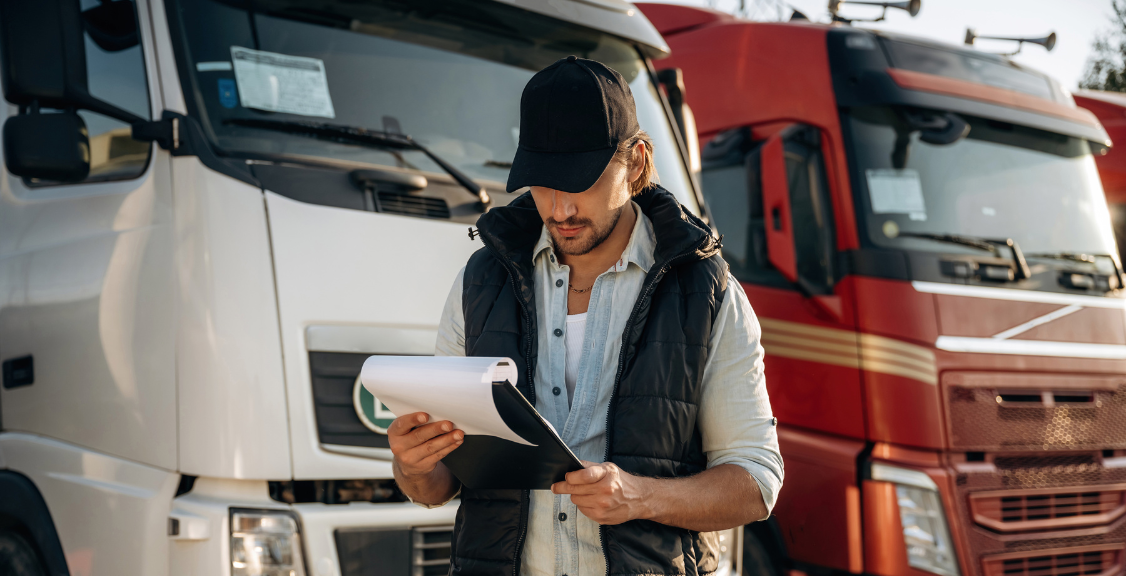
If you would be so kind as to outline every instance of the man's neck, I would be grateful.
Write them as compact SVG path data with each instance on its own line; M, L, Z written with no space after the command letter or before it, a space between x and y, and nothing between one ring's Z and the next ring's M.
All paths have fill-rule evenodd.
M584 277L590 275L596 276L607 270L619 260L630 240L638 216L631 200L623 209L620 217L611 233L604 241L589 252L582 255L559 255L560 262L571 267L573 274Z

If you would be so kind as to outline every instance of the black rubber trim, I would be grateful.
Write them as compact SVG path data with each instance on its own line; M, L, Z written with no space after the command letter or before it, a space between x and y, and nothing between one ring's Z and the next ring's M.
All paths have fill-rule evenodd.
M219 156L215 152L207 138L199 121L194 118L166 110L162 116L162 120L179 120L179 146L170 151L173 156L195 156L208 168L256 187L262 188L260 183L244 160Z
M47 574L51 576L69 576L69 572L61 545L52 518L44 500L32 481L23 475L9 470L0 471L0 527L17 527L23 529L34 545Z

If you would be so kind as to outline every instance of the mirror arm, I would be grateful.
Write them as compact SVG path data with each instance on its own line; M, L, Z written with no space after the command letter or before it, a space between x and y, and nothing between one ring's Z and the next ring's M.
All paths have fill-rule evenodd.
M143 122L147 122L147 120L135 114L107 102L103 101L88 94L84 94L75 99L71 104L78 109L82 109L97 113L130 124L134 124Z
M132 124L132 136L135 140L147 142L156 142L165 150L174 151L180 148L180 121L178 117L173 116L154 121L143 121Z

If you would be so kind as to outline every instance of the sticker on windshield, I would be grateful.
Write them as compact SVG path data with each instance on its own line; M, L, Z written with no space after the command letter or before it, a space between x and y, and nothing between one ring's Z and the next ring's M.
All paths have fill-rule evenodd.
M236 85L234 80L228 78L218 79L219 103L225 108L232 109L238 104Z
M919 175L916 170L908 169L901 170L889 169L867 169L866 175L873 212L879 214L893 213L898 214L908 214L911 220L926 220L926 209Z
M232 45L231 51L239 99L243 107L308 116L334 118L335 114L328 88L323 60L254 50Z

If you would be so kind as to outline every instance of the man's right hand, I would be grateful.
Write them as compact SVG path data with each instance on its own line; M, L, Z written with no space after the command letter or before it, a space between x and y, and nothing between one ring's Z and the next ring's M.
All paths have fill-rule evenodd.
M462 444L464 440L464 431L454 429L453 422L443 421L428 423L429 415L421 411L396 418L387 429L388 440L397 469L404 477L416 477L429 476L444 457Z

